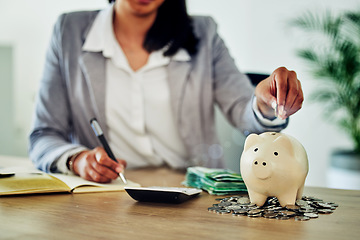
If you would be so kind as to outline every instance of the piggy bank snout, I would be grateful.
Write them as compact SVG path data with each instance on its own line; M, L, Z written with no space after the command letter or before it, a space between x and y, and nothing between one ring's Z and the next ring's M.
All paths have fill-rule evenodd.
M258 159L260 158L253 160L252 165L252 169L255 176L260 179L266 179L270 177L272 173L272 169L271 162L263 159Z

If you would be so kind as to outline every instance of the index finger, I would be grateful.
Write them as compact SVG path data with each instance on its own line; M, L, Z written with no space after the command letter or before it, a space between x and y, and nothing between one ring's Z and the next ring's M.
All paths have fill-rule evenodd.
M286 68L278 68L274 73L274 79L276 86L276 93L277 103L279 107L284 107L286 103L287 92L288 86L288 72Z

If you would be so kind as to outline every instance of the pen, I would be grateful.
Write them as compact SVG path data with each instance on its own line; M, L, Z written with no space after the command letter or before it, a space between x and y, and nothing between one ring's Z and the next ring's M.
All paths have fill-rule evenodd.
M98 138L102 144L106 152L110 158L116 162L118 162L115 157L109 146L101 128L98 122L97 122L96 118L94 118L90 120L90 122L91 126L95 134ZM119 175L122 181L126 184L127 184L127 182L122 172L120 172Z

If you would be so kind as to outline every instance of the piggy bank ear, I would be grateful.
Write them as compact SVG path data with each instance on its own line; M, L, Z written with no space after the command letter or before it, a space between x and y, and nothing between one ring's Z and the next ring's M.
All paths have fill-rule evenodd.
M294 153L294 151L292 143L289 138L288 138L285 136L280 136L274 140L274 143L283 147L287 150L288 150L291 155L295 154Z
M255 134L251 134L246 138L244 146L244 151L248 150L249 148L253 146L260 141L261 137L259 135Z

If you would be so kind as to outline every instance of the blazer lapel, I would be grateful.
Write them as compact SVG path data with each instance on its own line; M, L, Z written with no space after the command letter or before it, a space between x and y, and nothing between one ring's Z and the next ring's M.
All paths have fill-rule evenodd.
M79 61L84 76L90 91L89 95L92 102L92 106L94 107L95 116L103 129L106 136L107 134L106 122L105 109L105 90L106 82L105 59L101 52L83 52L81 57Z

